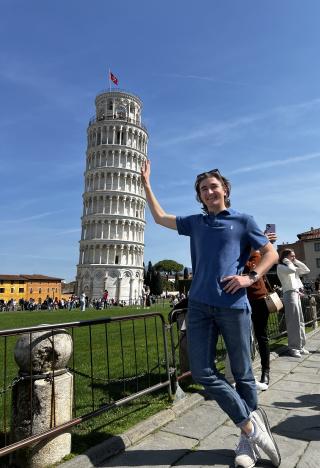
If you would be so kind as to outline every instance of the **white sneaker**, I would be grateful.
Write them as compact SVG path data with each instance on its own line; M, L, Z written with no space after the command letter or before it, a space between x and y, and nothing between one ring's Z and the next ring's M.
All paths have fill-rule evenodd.
M275 467L279 466L281 462L281 458L279 450L275 441L272 435L269 423L266 414L262 408L260 408L252 412L252 417L251 421L254 426L254 434L248 437L251 442L253 442L266 453Z
M240 440L238 445L235 450L236 454L235 461L234 463L235 467L250 468L254 467L260 455L259 451L255 444L250 441L243 433L241 433Z
M302 348L299 350L300 354L305 355L309 355L310 353L307 349L303 347L304 348Z
M266 391L268 388L268 384L260 382L256 379L255 378L255 382L257 390Z
M289 351L288 351L290 356L294 357L301 358L301 354L299 350L295 349L289 349Z

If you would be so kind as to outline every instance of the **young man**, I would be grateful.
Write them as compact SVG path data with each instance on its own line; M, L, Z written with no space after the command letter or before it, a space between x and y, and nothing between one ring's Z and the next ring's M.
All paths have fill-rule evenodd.
M204 386L206 391L241 429L240 441L236 451L235 466L250 468L254 466L259 455L258 447L262 448L275 466L279 466L281 460L278 448L272 436L267 418L263 410L257 408L257 393L251 365L250 346L250 333L251 319L245 290L261 277L278 259L278 255L256 224L252 217L230 209L230 197L231 186L228 180L221 175L217 169L203 173L197 176L195 185L197 200L201 203L204 214L182 217L177 217L164 211L152 191L150 181L150 161L147 161L141 172L147 200L155 222L165 227L177 230L179 234L189 236L191 249L193 280L189 295L188 325L187 330L189 359L193 379ZM221 376L215 367L216 346L219 333L223 336L230 359L231 369L236 382L235 389ZM245 276L241 274L252 248L261 251L262 258L256 270Z

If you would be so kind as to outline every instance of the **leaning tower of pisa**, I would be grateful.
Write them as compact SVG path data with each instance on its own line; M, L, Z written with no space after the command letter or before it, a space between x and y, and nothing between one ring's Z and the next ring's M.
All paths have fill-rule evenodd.
M130 303L137 301L142 292L143 282L144 232L145 220L145 196L140 175L141 166L147 158L148 134L141 121L142 102L136 95L120 90L110 90L99 93L95 100L96 114L89 122L87 133L87 143L85 181L79 263L77 267L77 286L78 294L84 292L91 298L100 298L106 288L109 293L109 298Z

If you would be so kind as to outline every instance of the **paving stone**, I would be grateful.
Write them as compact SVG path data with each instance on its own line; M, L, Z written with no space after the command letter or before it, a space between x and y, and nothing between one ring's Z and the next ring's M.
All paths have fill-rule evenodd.
M315 354L310 354L312 355L308 356L308 359L307 357L308 361L311 361L318 362L320 366L320 354L316 353L313 353Z
M320 373L319 375L314 373L313 369L307 368L311 371L309 372L299 372L295 371L292 373L287 374L283 379L284 382L292 381L299 382L311 383L316 384L320 384ZM316 385L313 393L316 392L320 393L320 385Z
M158 431L134 446L127 449L124 453L96 466L103 467L121 467L123 468L136 466L142 468L149 468L153 466L157 468L169 468L172 464L177 462L181 458L190 450L198 444L198 440L171 434L163 431Z
M320 349L320 341L317 339L316 339L310 338L312 339L308 339L307 346L308 349L311 350L316 351Z
M302 367L297 367L290 372L291 373L302 373L314 375L320 375L319 370L320 372L320 369L318 369L311 367L306 367L300 366Z
M275 391L280 390L284 390L288 392L301 393L311 393L316 390L314 384L315 383L308 383L301 381L292 381L288 382L288 380L281 380L272 386L272 390Z
M268 407L262 406L262 407L265 411L267 415L270 426L273 431L273 427L276 426L282 421L286 419L288 415L290 410L289 409L285 409L273 407L274 406Z
M276 372L288 373L289 372L293 369L299 365L299 360L296 358L292 358L284 359L280 357L273 363L272 368L272 370Z
M313 348L316 352L317 349L320 349L320 340L317 338L308 338L308 349L309 349Z
M175 403L174 404L171 409L174 412L175 416L179 416L187 411L200 403L202 403L204 400L203 396L197 393L195 393Z
M215 410L216 410L220 409L221 412L220 406L219 408L219 406L215 400L203 400L203 402L201 402L201 405L209 406L211 408Z
M287 372L279 372L275 371L272 369L270 373L270 380L269 389L272 385L273 387L273 384L282 379L287 375Z
M319 456L320 452L320 442L316 441L318 442L311 442L304 453L296 467L297 468L319 468L320 464Z
M210 467L219 468L229 468L234 467L234 452L229 450L230 455L225 457L226 450L210 450L204 451L200 450L191 453L184 457L177 463L173 466L177 466L181 468L212 468Z
M317 368L319 369L320 367L320 363L318 361L314 361L307 359L309 360L305 360L301 365L301 367L308 367Z
M274 437L279 449L281 457L281 468L294 468L299 461L309 443L304 441L298 440L290 439L283 436L275 435ZM267 466L266 464L262 464L259 460L259 464L255 466ZM268 460L268 459L264 454L264 460ZM269 466L272 466L270 462Z
M230 425L228 419L228 424L224 424L218 428L201 441L198 447L198 450L208 450L225 449L229 452L225 455L230 457L229 450L233 451L238 443L240 434L240 429L233 424L232 420Z
M320 441L320 424L319 411L316 409L306 411L294 410L288 411L287 417L272 428L273 433L289 437L292 439L310 441Z
M69 461L63 463L63 468L91 468L99 465L99 463L108 458L122 452L131 445L130 441L123 433L122 436L114 436L89 449L85 454L80 455Z
M164 431L189 437L195 438L200 440L212 432L219 426L225 422L228 418L226 414L218 407L207 408L209 406L204 404L186 413L176 420L172 421L163 428Z
M196 450L183 457L176 465L180 467L191 467L195 468L202 467L233 467L235 454L234 450L239 440L240 431L233 423L232 426L224 425L219 427L218 429L202 440Z
M259 404L269 406L274 406L284 408L310 408L320 405L320 394L306 395L302 395L297 392L297 393L280 390L269 389L269 390L261 394L259 400Z
M175 420L175 415L171 409L167 410L164 410L154 415L146 420L139 423L124 433L127 438L131 441L131 445L139 441L144 437L145 437L159 428L163 426L170 421Z

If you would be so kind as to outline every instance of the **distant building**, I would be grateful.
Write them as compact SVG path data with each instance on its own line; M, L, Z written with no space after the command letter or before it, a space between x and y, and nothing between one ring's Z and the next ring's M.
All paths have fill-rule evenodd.
M61 278L52 277L43 275L31 274L33 275L23 274L16 275L4 274L0 274L0 300L7 301L11 299L18 301L22 299L28 300L32 298L37 302L46 300L47 295L48 297L61 299Z
M61 293L63 297L75 295L76 291L76 281L72 281L68 283L64 282L62 282L61 289Z
M320 275L320 228L314 229L312 226L310 230L299 234L297 234L298 240L293 243L288 243L282 244L277 247L279 255L281 251L287 248L294 250L298 259L302 261L307 265L310 270L309 274L304 276L305 280L314 282Z

